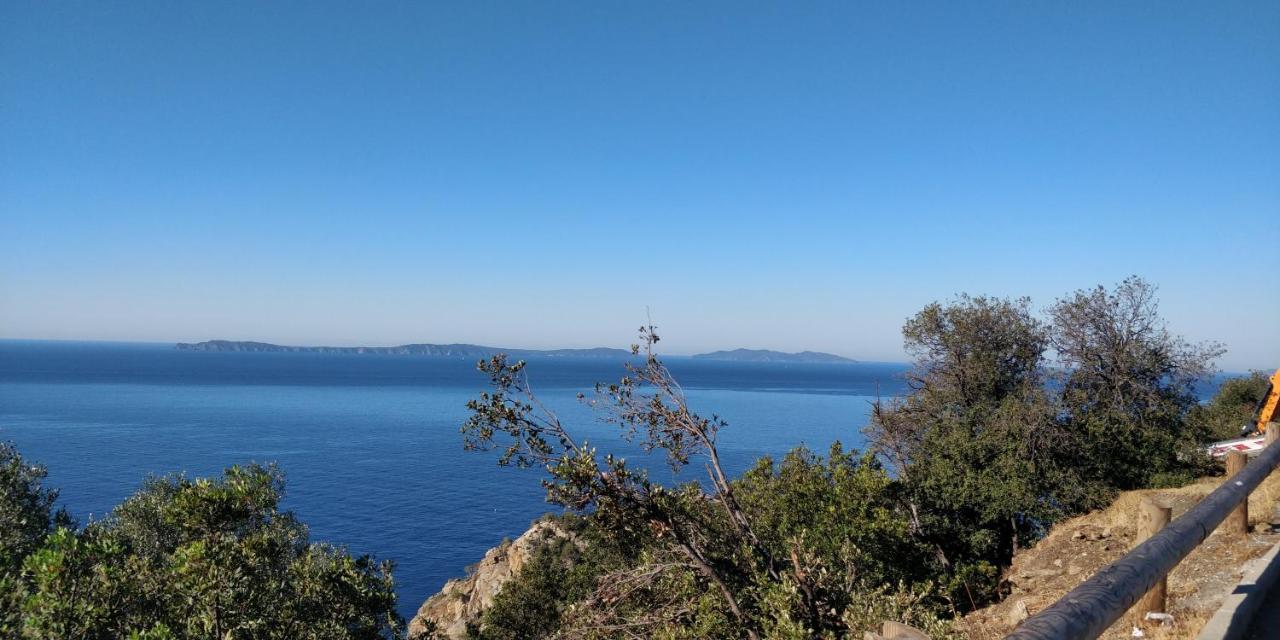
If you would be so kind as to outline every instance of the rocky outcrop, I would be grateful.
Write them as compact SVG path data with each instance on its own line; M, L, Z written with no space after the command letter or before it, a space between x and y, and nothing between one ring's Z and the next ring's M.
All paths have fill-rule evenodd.
M434 625L440 635L453 640L464 638L469 624L478 624L480 618L506 583L519 573L539 549L554 541L568 539L580 545L576 536L554 520L537 521L520 537L489 550L466 578L448 580L440 592L427 599L410 623L408 631L410 639L422 637L427 629Z

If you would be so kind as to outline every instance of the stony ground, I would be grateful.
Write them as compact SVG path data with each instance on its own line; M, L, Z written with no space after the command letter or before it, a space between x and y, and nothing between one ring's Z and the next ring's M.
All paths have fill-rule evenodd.
M1175 519L1219 485L1221 478L1209 479L1178 489L1125 492L1107 509L1060 523L1036 546L1017 554L1006 576L1013 591L1002 603L971 613L961 624L973 640L999 640L1026 617L1050 605L1101 568L1120 558L1134 545L1138 504L1147 495L1172 508ZM1251 534L1243 536L1217 531L1181 563L1169 577L1169 605L1175 622L1169 627L1144 626L1144 637L1160 640L1192 639L1243 575L1247 562L1261 555L1280 540L1280 519L1277 515L1277 501L1280 497L1280 473L1273 474L1250 498ZM1132 622L1125 617L1112 626L1101 638L1112 640L1132 637Z

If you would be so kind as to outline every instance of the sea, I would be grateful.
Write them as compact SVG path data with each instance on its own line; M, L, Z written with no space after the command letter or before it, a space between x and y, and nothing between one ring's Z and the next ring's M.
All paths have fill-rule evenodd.
M195 477L215 475L228 466L253 462L277 464L287 476L284 505L309 526L311 538L345 546L350 552L394 561L400 613L409 619L424 600L506 538L515 538L542 514L557 509L545 502L540 470L498 467L496 452L464 452L460 427L467 416L466 401L486 390L487 380L471 359L404 355L210 352L180 351L173 344L0 340L0 440L13 442L25 459L48 467L46 486L60 490L60 502L82 523L104 517L151 475L182 473ZM664 357L695 411L727 420L718 446L726 468L736 476L763 456L779 457L798 445L824 453L834 441L859 449L872 401L903 393L906 365L894 363L820 364L757 363ZM698 481L704 472L698 464L677 474L624 438L576 397L624 375L622 358L530 358L527 371L536 394L571 430L604 451L619 452L663 482Z

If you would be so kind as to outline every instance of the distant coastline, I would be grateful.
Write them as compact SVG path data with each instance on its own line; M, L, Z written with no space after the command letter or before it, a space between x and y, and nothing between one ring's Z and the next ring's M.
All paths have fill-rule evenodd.
M252 341L211 340L197 343L176 343L176 349L187 351L222 352L362 354L399 355L416 355L478 358L503 353L516 357L626 358L632 354L627 350L601 347L594 348L538 350L534 349L514 349L471 344L443 344L421 343L384 347L357 346L349 347L323 346L294 346ZM855 363L858 361L827 353L808 351L793 353L765 350L738 349L692 355L695 359L754 362L819 363Z
M828 353L809 351L790 353L760 349L740 349L720 351L694 355L693 358L701 359L752 362L816 363L832 363L855 364L859 361Z
M374 347L292 346L250 341L211 340L197 343L176 343L176 349L190 351L237 352L276 352L345 354L418 355L457 357L486 357L499 353L503 353L517 357L535 356L544 357L612 358L623 358L632 355L627 350L612 348L556 349L551 350L511 349L471 344L439 344L423 343L384 347Z

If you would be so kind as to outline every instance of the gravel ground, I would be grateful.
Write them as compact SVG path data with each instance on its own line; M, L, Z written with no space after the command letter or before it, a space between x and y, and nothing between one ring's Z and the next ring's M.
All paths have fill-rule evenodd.
M1000 603L974 612L961 621L964 629L974 640L998 640L1024 619L1048 606L1100 569L1121 557L1134 545L1137 506L1147 495L1172 508L1175 519L1215 488L1223 479L1210 478L1179 489L1138 491L1122 493L1110 508L1060 523L1034 547L1018 553L1006 575L1011 594ZM1251 532L1247 537L1216 531L1169 575L1168 603L1175 622L1167 628L1142 624L1145 637L1161 640L1180 640L1194 637L1242 577L1244 563L1265 553L1273 545L1280 542L1280 519L1277 515L1277 500L1280 496L1280 472L1265 481L1250 498ZM1101 637L1110 640L1132 638L1133 621L1126 615Z

